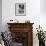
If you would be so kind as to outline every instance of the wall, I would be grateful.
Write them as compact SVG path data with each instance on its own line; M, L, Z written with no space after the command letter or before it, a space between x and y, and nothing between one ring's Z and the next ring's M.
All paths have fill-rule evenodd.
M19 20L19 22L23 22L27 19L28 21L28 18L31 22L38 23L39 23L40 16L39 18L40 12L40 0L39 1L35 0L36 1L32 0L16 0L18 1L14 0L3 0L2 3L2 20L3 26L5 26L8 20L12 19L16 19ZM26 16L15 16L15 3L17 3L19 2L23 3L21 2L26 2ZM18 18L19 18L20 19L18 19ZM22 20L22 18L23 18L23 19ZM37 22L37 20L38 20L38 21ZM6 28L5 27L5 29L6 29Z
M2 0L0 0L0 31L3 31L1 30L2 28Z
M46 0L40 0L40 22L44 30L45 32L46 30L46 20L45 22L46 18Z
M40 8L41 12L45 14L46 12L46 0L40 0Z

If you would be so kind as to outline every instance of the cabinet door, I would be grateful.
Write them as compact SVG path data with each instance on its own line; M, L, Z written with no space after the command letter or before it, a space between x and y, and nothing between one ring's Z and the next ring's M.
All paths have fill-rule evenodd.
M28 32L14 32L12 33L13 41L13 42L18 43L19 45L19 43L23 45L21 46L28 46Z

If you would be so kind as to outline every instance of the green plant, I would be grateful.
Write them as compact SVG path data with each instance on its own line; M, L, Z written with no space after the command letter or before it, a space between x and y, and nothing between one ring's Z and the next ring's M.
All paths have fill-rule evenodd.
M45 41L45 37L44 32L42 28L42 26L41 28L39 24L39 28L35 28L37 29L37 33L36 36L38 36L38 40L41 41L41 40Z

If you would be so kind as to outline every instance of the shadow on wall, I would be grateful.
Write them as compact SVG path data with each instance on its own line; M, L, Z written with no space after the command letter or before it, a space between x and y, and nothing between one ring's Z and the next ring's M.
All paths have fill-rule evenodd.
M46 14L46 0L40 0L40 11L42 14Z
M2 31L2 0L0 0L0 31Z

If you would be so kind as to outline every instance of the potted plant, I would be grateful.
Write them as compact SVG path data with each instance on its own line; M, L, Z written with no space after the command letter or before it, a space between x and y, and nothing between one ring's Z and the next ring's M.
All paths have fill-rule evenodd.
M37 29L37 33L36 36L38 36L39 44L39 46L45 46L45 37L42 27L41 28L39 24L39 28L35 28Z

